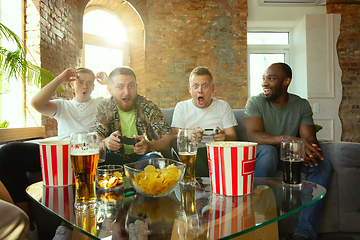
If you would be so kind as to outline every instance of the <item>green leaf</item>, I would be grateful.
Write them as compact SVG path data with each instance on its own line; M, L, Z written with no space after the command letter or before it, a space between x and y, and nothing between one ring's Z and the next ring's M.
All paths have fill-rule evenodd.
M56 77L52 73L26 60L22 40L12 31L1 23L0 24L0 39L5 39L14 42L18 48L14 51L10 51L1 46L0 47L0 93L4 91L4 87L3 82L5 81L9 82L11 78L15 78L17 80L25 81L29 84L33 84L39 87L47 84ZM59 91L63 91L60 86Z
M5 120L4 121L0 123L0 128L7 128L9 124L9 122Z

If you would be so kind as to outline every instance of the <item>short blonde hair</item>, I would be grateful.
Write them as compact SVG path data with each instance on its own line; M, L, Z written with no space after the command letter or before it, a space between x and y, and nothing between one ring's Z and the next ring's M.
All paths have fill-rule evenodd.
M195 68L194 68L190 74L189 79L189 84L191 84L191 80L194 75L206 75L210 76L210 81L211 85L213 83L213 79L211 71L206 67L202 66L200 66Z
M92 70L88 69L89 68L79 67L81 68L77 68L75 69L76 73L85 73L90 74L94 77L92 78L95 79L95 75Z
M131 68L126 66L121 66L123 67L119 67L115 69L110 73L109 78L109 83L112 83L112 79L114 76L121 75L133 76L136 83L136 77L135 73Z

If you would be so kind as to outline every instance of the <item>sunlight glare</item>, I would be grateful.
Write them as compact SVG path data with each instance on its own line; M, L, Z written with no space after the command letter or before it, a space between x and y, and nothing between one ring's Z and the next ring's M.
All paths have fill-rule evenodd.
M118 18L114 15L106 11L97 9L98 10L93 10L89 12L84 15L84 22L83 29L84 33L95 35L107 38L109 41L114 42L123 41L127 41L127 36L125 27ZM104 26L108 26L105 29Z

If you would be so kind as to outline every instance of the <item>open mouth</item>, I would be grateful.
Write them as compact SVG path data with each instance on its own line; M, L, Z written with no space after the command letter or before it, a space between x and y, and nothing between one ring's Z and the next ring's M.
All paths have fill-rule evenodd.
M86 95L88 93L85 91L81 93L84 95Z
M269 94L271 91L271 89L263 89L265 95Z
M204 103L204 98L202 97L198 97L198 103L199 105L203 105Z
M131 100L130 98L123 98L122 100L125 104L129 104Z

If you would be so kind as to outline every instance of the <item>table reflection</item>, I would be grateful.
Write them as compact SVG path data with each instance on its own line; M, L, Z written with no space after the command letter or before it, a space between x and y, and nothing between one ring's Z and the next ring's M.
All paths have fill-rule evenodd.
M31 185L27 190L29 195L45 208L57 216L71 224L82 232L94 239L169 239L173 240L182 239L215 239L233 236L237 236L241 239L259 239L266 235L266 239L278 239L277 225L276 221L298 211L310 202L314 202L324 196L326 191L323 187L305 181L301 188L293 188L285 186L281 183L281 179L255 179L254 191L248 195L236 197L218 195L211 192L209 182L200 182L194 186L180 186L170 195L160 198L151 198L138 195L128 196L129 191L134 189L97 190L97 203L96 208L83 211L75 211L74 207L75 191L75 185L60 187L44 187L41 182ZM261 231L251 231L260 227ZM264 231L268 228L271 233ZM274 238L269 237L272 234Z
M112 226L116 221L120 209L124 208L124 202L125 196L123 188L107 189L100 189L100 187L97 191L97 224L96 222L97 228L97 234L92 234L102 238L112 236Z

